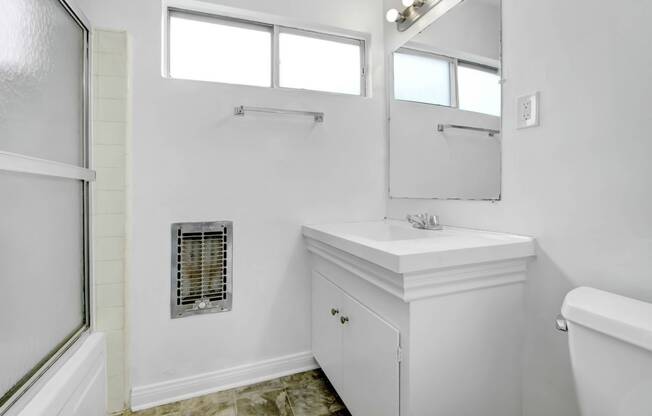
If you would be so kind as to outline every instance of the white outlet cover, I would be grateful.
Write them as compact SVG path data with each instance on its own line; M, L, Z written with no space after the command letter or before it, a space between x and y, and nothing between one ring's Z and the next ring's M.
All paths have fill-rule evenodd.
M530 95L522 96L517 99L517 127L519 129L539 126L539 91Z

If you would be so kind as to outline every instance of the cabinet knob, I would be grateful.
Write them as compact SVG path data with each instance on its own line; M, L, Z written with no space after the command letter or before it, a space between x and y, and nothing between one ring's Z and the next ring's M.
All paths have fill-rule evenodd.
M340 319L341 324L344 325L348 322L349 322L349 318L346 316L342 316Z
M331 308L331 312L330 310L331 315L335 316L335 315L339 314L339 310L334 308Z

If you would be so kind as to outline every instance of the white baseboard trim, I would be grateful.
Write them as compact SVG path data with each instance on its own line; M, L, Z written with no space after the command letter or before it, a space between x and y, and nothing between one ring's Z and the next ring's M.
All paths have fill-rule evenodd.
M233 388L252 384L300 372L320 368L310 351L280 357L212 372L142 386L134 387L131 392L131 408L135 411L141 410L161 405Z

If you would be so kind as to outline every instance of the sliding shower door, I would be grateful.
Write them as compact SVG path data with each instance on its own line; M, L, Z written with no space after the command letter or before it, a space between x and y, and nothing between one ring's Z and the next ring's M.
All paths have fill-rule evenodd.
M0 415L7 411L83 333L89 327L89 233L88 229L89 185L95 173L89 169L88 109L89 51L88 26L80 15L61 0L3 0L0 15Z

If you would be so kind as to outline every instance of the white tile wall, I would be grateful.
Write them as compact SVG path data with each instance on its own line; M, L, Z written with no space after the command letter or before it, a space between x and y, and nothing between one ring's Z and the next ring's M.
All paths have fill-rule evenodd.
M101 237L95 236L95 248L94 253L96 261L101 260L123 260L124 256L125 246L124 237ZM99 215L94 217L96 221Z
M125 186L125 171L124 167L113 168L101 167L97 167L96 170L97 175L96 182L96 189L101 190L113 190L117 191L124 190Z
M111 144L124 145L124 137L126 133L126 123L122 122L111 122L94 120L94 135L93 140L96 145L105 144Z
M95 149L95 168L104 167L124 167L125 161L125 148L121 145L112 145L96 144Z
M116 283L124 282L124 260L104 260L106 261L95 260L95 281L97 285Z
M98 325L106 319L100 319L108 313L107 309L124 306L124 283L114 283L112 284L105 284L97 286L96 297L96 306L98 310L97 312L96 322L98 326L100 330L109 329Z
M115 191L107 190L96 190L95 195L95 214L125 214L125 196L122 190Z
M98 237L124 237L125 233L125 218L124 214L98 214L95 219L95 235Z
M126 33L101 30L95 30L94 34L93 53L93 160L97 175L94 199L94 272L96 289L95 306L95 322L97 329L107 334L108 359L108 412L115 413L126 408L126 388L125 305L126 184L126 147L128 111L128 42Z
M108 98L94 99L94 119L98 121L121 122L126 122L126 100L124 99ZM93 89L97 92L97 86Z

